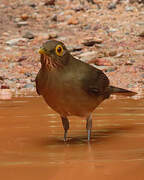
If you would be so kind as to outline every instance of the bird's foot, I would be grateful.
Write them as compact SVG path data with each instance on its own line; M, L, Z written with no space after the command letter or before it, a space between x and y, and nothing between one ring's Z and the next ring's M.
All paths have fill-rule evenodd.
M64 142L67 142L67 131L65 129L64 136Z
M90 128L89 130L88 128L88 142L90 142L91 132Z

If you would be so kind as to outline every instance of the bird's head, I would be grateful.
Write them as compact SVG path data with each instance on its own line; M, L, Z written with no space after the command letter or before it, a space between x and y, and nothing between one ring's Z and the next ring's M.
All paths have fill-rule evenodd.
M39 50L39 52L41 56L41 60L42 66L46 67L49 69L47 70L52 70L56 68L58 68L64 65L68 59L67 56L69 53L65 46L62 42L54 40L48 40L50 41L46 41Z

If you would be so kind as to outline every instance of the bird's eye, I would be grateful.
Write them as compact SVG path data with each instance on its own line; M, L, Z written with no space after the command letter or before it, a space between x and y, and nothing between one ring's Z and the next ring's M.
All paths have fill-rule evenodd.
M56 48L56 53L58 56L62 56L63 54L63 47L61 45L57 45Z

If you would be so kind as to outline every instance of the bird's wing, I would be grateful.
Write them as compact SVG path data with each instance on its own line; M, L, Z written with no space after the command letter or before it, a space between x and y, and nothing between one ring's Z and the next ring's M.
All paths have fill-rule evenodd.
M38 73L35 80L36 84L36 90L39 95L40 95L39 86L38 87L39 77L39 73Z
M93 68L89 68L89 70L85 75L82 80L82 86L83 88L88 94L93 95L106 95L106 92L109 85L109 81L106 75L100 70L96 68L92 67Z

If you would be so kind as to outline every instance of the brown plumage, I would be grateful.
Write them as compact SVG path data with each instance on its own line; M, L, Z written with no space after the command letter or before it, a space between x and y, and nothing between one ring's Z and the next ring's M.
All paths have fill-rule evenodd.
M92 121L91 114L100 103L114 93L118 93L125 94L131 96L137 94L134 92L112 86L109 85L109 81L106 75L100 70L73 57L66 48L64 44L61 42L53 40L45 42L39 52L41 55L40 59L41 61L41 68L36 78L36 85L37 93L43 96L48 105L58 113L60 114L65 132L64 135L64 140L66 141L67 132L69 128L69 122L67 117L72 115L77 116L85 117L87 120L86 126L88 131L88 141L90 140L90 136L92 125Z

